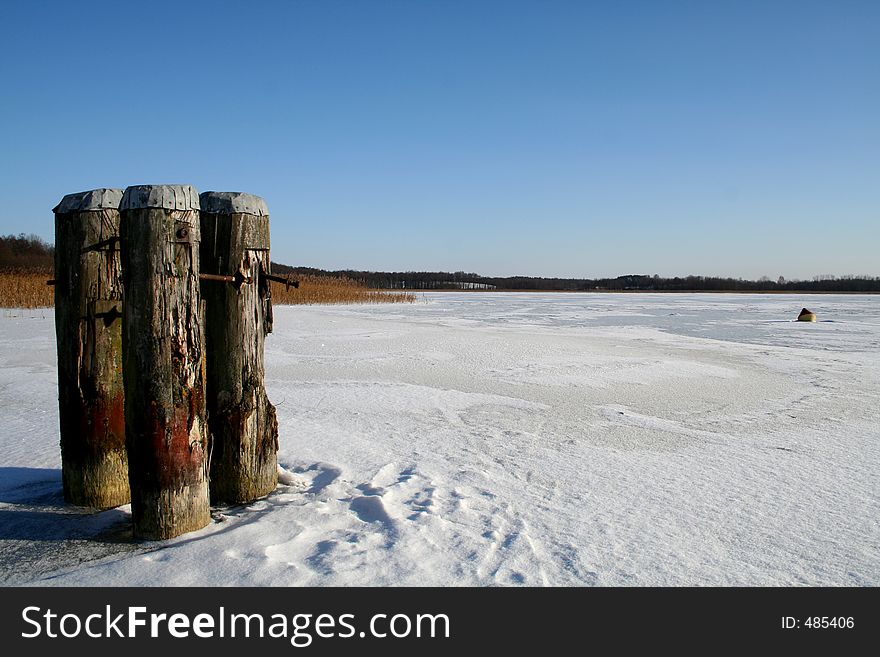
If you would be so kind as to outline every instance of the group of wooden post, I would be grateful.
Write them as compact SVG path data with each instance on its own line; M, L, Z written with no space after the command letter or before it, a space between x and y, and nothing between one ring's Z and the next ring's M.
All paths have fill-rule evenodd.
M264 338L272 329L268 211L262 198L242 193L197 191L189 185L146 185L117 189L99 189L65 196L56 208L55 297L63 490L68 503L106 509L131 502L135 538L165 539L204 527L211 521L210 504L246 503L266 495L277 486L278 431L275 410L264 391Z

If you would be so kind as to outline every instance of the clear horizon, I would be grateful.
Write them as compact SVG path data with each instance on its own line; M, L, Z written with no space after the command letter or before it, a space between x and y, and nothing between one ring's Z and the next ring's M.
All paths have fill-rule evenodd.
M382 271L466 271L488 276L599 278L633 273L808 280L819 274L880 276L880 174L879 4L875 2L621 2L380 2L151 3L149 11L123 3L10 3L5 7L2 44L4 102L0 107L0 185L6 202L0 216L0 234L33 233L54 242L52 208L65 194L100 187L183 182L202 190L245 191L266 198L272 218L272 260L295 266Z

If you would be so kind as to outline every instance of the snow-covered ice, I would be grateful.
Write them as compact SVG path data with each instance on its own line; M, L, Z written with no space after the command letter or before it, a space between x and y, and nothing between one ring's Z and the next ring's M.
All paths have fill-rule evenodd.
M53 312L0 310L0 398L3 432L0 438L0 581L7 584L124 585L880 585L880 447L880 297L865 296L433 293L411 305L276 307L275 332L266 340L267 388L279 415L281 483L273 494L248 506L214 508L214 523L202 530L165 542L132 542L127 507L96 513L64 505L61 494ZM793 322L803 305L819 314L815 324Z

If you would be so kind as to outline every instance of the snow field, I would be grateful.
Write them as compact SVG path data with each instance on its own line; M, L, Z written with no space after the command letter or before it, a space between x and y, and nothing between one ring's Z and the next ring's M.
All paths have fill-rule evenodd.
M266 386L279 416L281 484L269 497L246 506L214 509L214 523L200 531L161 543L131 543L126 507L96 514L64 506L60 490L53 322L51 312L31 310L0 318L0 393L6 429L0 469L0 580L11 584L160 585L877 585L880 580L878 461L880 370L880 301L868 296L638 295L435 293L410 306L279 307L266 348ZM817 325L790 322L804 304L820 313Z

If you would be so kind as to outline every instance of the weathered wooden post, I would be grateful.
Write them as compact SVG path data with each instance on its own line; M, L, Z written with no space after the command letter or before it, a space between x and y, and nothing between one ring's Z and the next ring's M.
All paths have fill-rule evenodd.
M122 199L120 241L124 282L123 333L126 435L135 537L161 540L201 528L210 522L207 437L205 414L203 356L203 329L201 321L199 275L199 202L196 190L187 185L146 185L127 188Z
M74 504L99 508L109 508L129 503L128 471L125 444L124 398L121 335L122 285L118 247L121 189L96 189L65 196L55 209L55 316L57 347L60 435L64 500Z
M208 419L211 436L211 498L214 503L245 503L266 495L277 486L278 430L275 409L268 399L264 386L264 339L272 329L272 311L269 282L264 276L270 273L268 210L263 199L249 194L224 192L206 192L200 195L202 233L201 252L202 272L234 278L232 282L204 281L202 288L206 306L206 358Z

